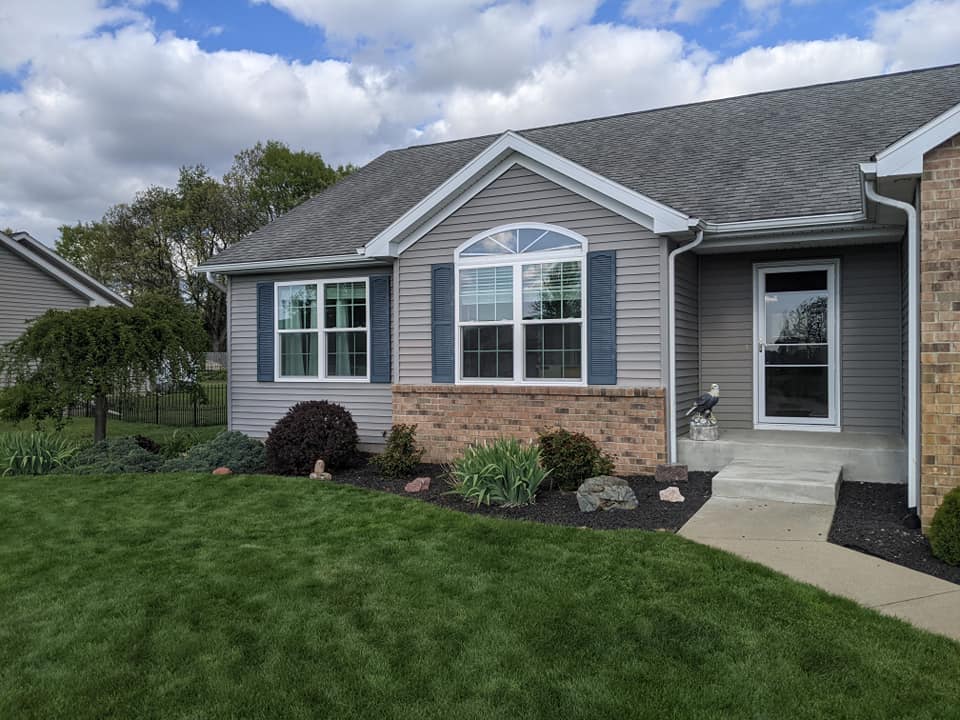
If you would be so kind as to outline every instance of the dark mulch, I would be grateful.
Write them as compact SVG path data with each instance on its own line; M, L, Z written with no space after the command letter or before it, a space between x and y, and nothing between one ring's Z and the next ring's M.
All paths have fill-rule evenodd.
M599 529L638 529L676 532L710 497L713 473L690 472L688 482L678 485L685 498L684 503L667 503L659 499L658 492L670 485L656 482L652 476L626 477L637 497L640 506L634 511L613 511L586 513L579 510L574 491L544 490L538 494L535 504L519 508L505 508L494 506L476 506L455 495L447 494L450 489L443 468L438 465L421 465L415 476L430 476L432 480L429 490L413 494L404 492L405 480L393 480L382 477L374 466L364 461L355 468L333 473L333 480L340 483L412 497L454 510L503 518Z
M948 565L933 556L929 543L919 529L909 529L902 521L907 512L907 490L905 485L844 482L841 487L839 498L828 540L833 543L956 583L960 584L960 567Z

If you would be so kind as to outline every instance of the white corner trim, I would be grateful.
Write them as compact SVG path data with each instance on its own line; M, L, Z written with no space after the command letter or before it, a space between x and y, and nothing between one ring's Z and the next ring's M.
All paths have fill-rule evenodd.
M881 151L876 156L876 176L881 178L886 177L897 177L920 176L923 171L923 155L956 135L960 134L960 103L948 110Z
M652 231L661 234L685 232L698 222L685 214L614 182L511 131L507 131L482 152L364 246L367 257L385 257L396 256L400 250L396 242L467 189L474 189L478 179L489 174L512 153L519 154L589 189L641 214L647 221Z
M31 246L25 245L0 232L0 244L29 263L36 266L88 300L90 306L109 306L122 305L130 307L130 302L114 293L97 281L65 261L47 248L33 248L34 243L39 246L39 242L24 234ZM56 263L61 263L87 280L93 287L88 286L59 267Z

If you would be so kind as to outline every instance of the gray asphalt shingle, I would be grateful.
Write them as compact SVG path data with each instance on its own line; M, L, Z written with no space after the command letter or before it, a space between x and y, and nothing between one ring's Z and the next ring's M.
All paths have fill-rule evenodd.
M860 210L859 164L960 102L960 65L638 112L520 131L522 136L585 167L693 217L719 222L833 213ZM217 257L218 264L335 255L351 255L493 142L496 135L388 151L347 178L230 247Z

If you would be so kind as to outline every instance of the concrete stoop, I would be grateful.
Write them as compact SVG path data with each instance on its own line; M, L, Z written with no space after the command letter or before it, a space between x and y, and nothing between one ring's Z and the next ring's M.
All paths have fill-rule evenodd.
M769 462L734 460L725 467L713 478L712 489L713 496L727 498L739 498L805 504L836 505L843 466L838 463L812 463L808 461L790 466Z

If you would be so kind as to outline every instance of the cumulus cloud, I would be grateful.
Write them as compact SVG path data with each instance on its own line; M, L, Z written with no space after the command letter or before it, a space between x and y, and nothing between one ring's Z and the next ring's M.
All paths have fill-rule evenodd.
M16 48L15 58L7 52L2 70L22 70L20 87L0 94L0 226L28 229L47 241L56 240L56 225L98 218L110 204L126 200L151 183L173 183L179 165L203 161L217 174L227 168L235 151L268 137L321 152L332 162L365 162L389 147L524 127L960 60L950 30L960 25L960 0L918 0L894 10L877 12L868 34L751 48L726 59L713 56L675 30L610 22L592 25L595 0L503 0L416 0L398 7L373 0L269 0L301 21L319 26L357 49L339 59L301 63L255 51L205 51L195 40L155 31L142 3L105 7L93 0L76 0L67 15L52 13L53 0L30 0L29 4L0 11L0 46ZM709 9L714 0L674 0L662 4L677 22ZM757 13L778 4L748 0ZM45 12L55 21L39 22Z

